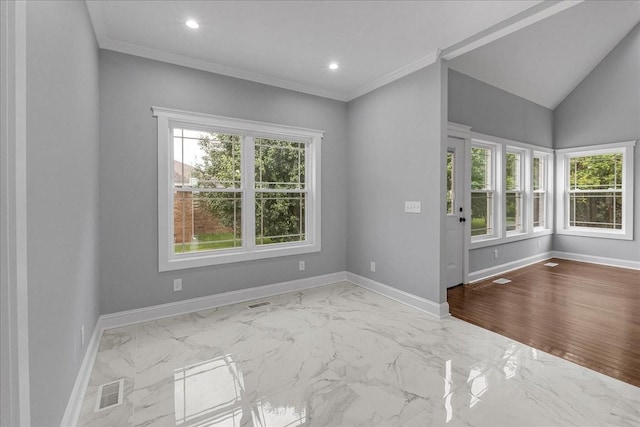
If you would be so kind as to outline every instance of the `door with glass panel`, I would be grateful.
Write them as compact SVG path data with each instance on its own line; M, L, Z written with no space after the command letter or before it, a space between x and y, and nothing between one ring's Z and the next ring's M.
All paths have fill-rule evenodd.
M459 285L464 282L465 238L466 222L468 216L464 206L465 164L465 143L463 139L449 137L447 146L446 159L446 183L447 187L446 204L447 243L446 260L446 274L445 278L447 287Z

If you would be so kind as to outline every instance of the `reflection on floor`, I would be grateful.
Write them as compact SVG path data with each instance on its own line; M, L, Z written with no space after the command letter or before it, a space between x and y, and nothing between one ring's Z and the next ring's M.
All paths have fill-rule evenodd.
M346 282L270 298L271 305L251 309L239 304L106 331L102 339L81 414L80 426L299 426L427 426L553 426L636 426L640 424L640 389L453 318L440 320ZM124 378L123 403L97 412L95 402L99 385Z

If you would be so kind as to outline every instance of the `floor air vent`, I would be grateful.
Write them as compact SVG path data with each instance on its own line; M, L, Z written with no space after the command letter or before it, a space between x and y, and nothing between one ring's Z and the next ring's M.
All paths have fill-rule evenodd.
M552 262L548 262L543 265L549 267L554 267L560 264Z
M494 281L492 282L498 284L503 285L511 282L511 280L504 278L500 278Z
M272 304L269 302L262 302L260 303L259 303L248 305L248 308L252 309L268 305Z
M100 385L98 391L96 402L96 412L119 405L122 401L123 393L123 379L122 379L109 383Z

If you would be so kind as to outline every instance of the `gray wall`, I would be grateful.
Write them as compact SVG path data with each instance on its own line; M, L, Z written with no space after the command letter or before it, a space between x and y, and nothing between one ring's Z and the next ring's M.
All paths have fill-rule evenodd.
M450 68L449 73L448 98L449 96L448 111L449 121L473 127L472 131L531 144L548 148L553 148L553 114L552 110L485 83Z
M443 126L446 122L446 93L442 93L446 71L438 62L348 103L349 142L348 151L348 271L355 273L435 302L445 302L445 296L440 286L441 240L441 225L444 200L442 141ZM422 201L422 214L408 214L403 212L404 202L410 200ZM370 271L370 261L376 261L376 273Z
M548 148L553 147L553 112L549 109L463 74L451 69L449 69L448 108L449 121L470 126L473 131ZM552 247L552 240L550 236L542 236L529 239L470 250L469 255L469 272L471 273L550 251ZM494 258L494 249L499 251L498 259ZM541 242L541 247L537 248L537 241Z
M100 51L100 199L101 303L102 313L114 312L341 271L346 270L346 107L345 103L168 64L108 51ZM150 106L161 106L197 112L325 130L322 147L322 251L313 254L162 273L158 273L157 205L157 121L151 114ZM174 294L171 280L178 277L183 278L183 291ZM306 271L298 272L298 260L306 260Z
M87 344L99 314L98 235L98 50L84 2L47 2L27 2L27 218L30 380L32 421L33 426L59 425L75 380L84 352L80 347L80 327L85 326Z
M566 148L640 139L640 23L616 47L576 88L554 111L554 136L556 148ZM634 241L629 241L558 235L554 236L554 250L627 260L640 260L640 240L638 236L640 232L640 147L635 146L635 154Z

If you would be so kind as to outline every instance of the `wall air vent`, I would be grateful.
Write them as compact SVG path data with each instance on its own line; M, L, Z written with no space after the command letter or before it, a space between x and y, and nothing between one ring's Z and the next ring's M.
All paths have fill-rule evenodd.
M100 385L98 391L96 401L96 407L95 412L114 407L122 403L123 395L123 379L122 379L109 383Z
M262 303L257 303L249 305L248 304L248 308L252 309L264 306L270 305L272 303L268 302L260 302Z

